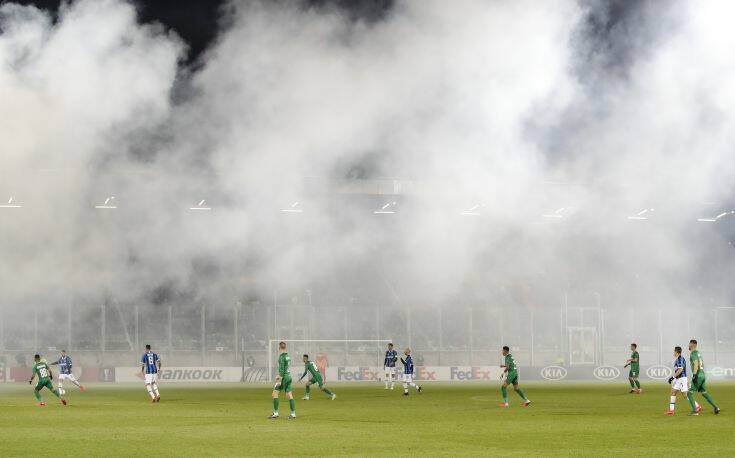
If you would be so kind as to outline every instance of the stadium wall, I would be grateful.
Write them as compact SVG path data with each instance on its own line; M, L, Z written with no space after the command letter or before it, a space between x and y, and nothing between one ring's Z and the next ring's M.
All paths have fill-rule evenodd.
M175 383L268 382L273 378L268 376L268 368L264 366L245 367L241 366L177 366L164 368L158 378L164 383L170 382ZM617 366L581 366L567 367L551 365L542 367L519 367L520 381L543 381L552 382L563 381L624 382L628 376L627 370ZM417 366L414 380L426 382L461 382L465 381L496 382L500 380L501 370L498 366ZM142 382L143 378L138 366L75 367L74 372L82 382L117 382L121 383ZM326 368L325 380L329 382L380 382L383 377L383 368L375 366L332 366ZM0 382L26 383L32 374L29 367L10 367L0 366ZM665 381L671 374L671 369L663 364L641 367L640 379L650 381ZM706 371L709 380L735 381L735 367L713 366ZM298 366L291 371L294 380L298 380L302 370ZM400 368L397 375L400 381Z
M255 350L243 352L159 351L164 366L191 367L229 367L233 366L264 367L268 366L269 358L267 350ZM466 351L423 351L417 348L413 353L416 364L420 366L469 366L474 367L499 365L501 359L498 351L476 351L471 354ZM142 352L119 351L115 352L70 351L75 367L117 367L136 366L139 362ZM574 367L590 367L582 365L571 365L556 352L536 352L532 355L527 350L513 351L516 361L527 367L536 367L541 368L549 366ZM382 363L382 354L359 352L328 352L329 366L354 366L369 367ZM33 351L24 352L0 353L0 367L31 367ZM707 367L719 367L728 368L735 367L735 352L721 352L715 357L712 352L705 353ZM593 366L610 366L621 367L630 355L628 351L609 351ZM661 355L655 351L640 350L641 361L647 365L671 364L672 358L669 354ZM40 353L47 361L54 361L58 356L56 349Z

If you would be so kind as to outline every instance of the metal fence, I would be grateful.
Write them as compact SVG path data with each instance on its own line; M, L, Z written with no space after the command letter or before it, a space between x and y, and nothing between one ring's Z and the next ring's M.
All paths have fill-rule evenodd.
M0 353L7 361L20 360L36 352L45 353L66 349L91 364L104 365L135 361L145 344L150 344L173 364L192 365L238 364L245 360L254 365L267 365L268 342L273 339L329 340L367 340L392 338L398 350L410 345L419 365L493 365L498 362L500 346L509 344L521 364L529 366L615 364L625 360L630 342L636 342L642 358L650 364L668 363L673 345L685 346L690 338L697 338L712 364L735 366L735 307L695 307L680 309L606 306L599 294L575 298L563 293L557 303L522 307L481 303L402 306L348 302L340 306L323 306L307 303L280 303L276 296L272 304L192 305L77 304L6 306L0 314ZM328 350L339 354L340 346Z

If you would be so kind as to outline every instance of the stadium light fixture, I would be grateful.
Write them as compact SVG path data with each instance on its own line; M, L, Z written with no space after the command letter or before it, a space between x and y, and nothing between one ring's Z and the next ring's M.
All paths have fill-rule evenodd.
M473 206L460 212L460 215L465 216L480 216L481 214L478 210L484 206L485 205L479 204L477 204Z
M301 213L304 211L302 210L300 202L293 202L290 206L286 208L281 210L281 212L290 213Z
M702 222L716 222L725 217L729 215L735 215L735 210L730 210L732 211L726 211L721 213L714 217L708 218L698 218L697 221Z
M634 215L630 216L627 217L628 220L647 220L649 215L654 212L655 212L655 209L651 208L649 209L644 209L640 211Z
M99 205L95 205L96 210L97 209L117 209L115 198L115 196L110 196L105 199L105 200L103 204Z
M550 213L542 214L541 216L545 218L555 218L560 219L565 217L569 215L573 209L573 207L561 207Z
M375 211L374 210L374 214L394 214L396 213L395 209L397 205L397 201L391 201L393 202L389 202L384 205L379 209Z
M0 203L0 208L22 208L22 205L17 204L15 201L14 197L11 196L8 200L7 203L1 204Z
M213 209L207 204L207 203L205 199L201 199L195 206L189 208L189 210L196 211L209 211Z

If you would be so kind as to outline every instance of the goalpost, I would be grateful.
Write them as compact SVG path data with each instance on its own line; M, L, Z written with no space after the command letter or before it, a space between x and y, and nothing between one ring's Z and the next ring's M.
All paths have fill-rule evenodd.
M344 365L347 365L347 359L350 354L358 358L360 362L369 362L372 366L383 367L384 355L388 343L392 343L392 339L370 339L366 340L354 339L329 339L325 340L313 339L270 339L268 345L268 380L273 381L275 376L273 363L277 357L278 342L286 342L288 351L292 360L292 368L300 363L302 354L309 354L312 359L319 353L327 352L333 356L342 354ZM368 365L364 363L354 365Z

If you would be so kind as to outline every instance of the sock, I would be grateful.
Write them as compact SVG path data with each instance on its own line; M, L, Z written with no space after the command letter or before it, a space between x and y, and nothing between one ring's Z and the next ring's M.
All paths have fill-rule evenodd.
M515 389L516 393L525 401L527 401L527 399L522 389L518 388L519 389Z
M57 389L63 389L63 385L60 379L57 384Z
M669 410L670 412L674 412L675 409L676 397L675 395L671 396L670 397L670 401Z
M333 395L333 391L332 393L329 389L325 388L324 387L322 391L326 394L331 397Z
M273 398L273 404L274 410L272 411L277 414L279 410L279 398L275 397L277 398Z
M293 399L289 399L289 403L290 409L292 414L295 414L295 400Z
M60 397L60 393L58 389L54 389L53 391L52 389L52 393L57 397Z
M42 399L42 398L39 392L40 391L34 390L34 395L39 403Z
M384 381L385 385L386 390L387 389L389 385L390 378L390 374L386 372Z
M154 395L153 389L151 385L146 385L147 390L152 399L155 398L155 393Z
M694 396L692 392L687 392L687 398L689 402L692 412L696 411L696 402Z
M154 392L157 397L159 396L159 390L156 382L152 385L153 387Z
M711 406L716 408L717 407L714 402L711 396L708 392L703 392L702 394L703 396Z
M639 389L641 388L640 382L636 379L635 382L636 387Z
M508 403L508 396L507 389L505 386L501 386L501 392L505 403Z
M405 381L403 384L403 386L404 392L408 393L408 385Z
M73 385L74 384L78 387L82 386L80 384L77 380L72 380ZM60 386L62 385L60 384L59 384Z
M633 379L629 379L630 384L631 388L635 388L635 383Z
M308 397L310 393L310 384L306 384L305 389L305 393Z

